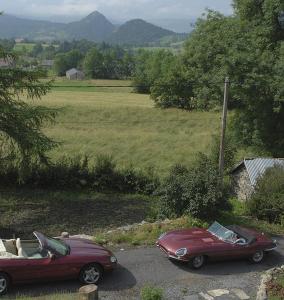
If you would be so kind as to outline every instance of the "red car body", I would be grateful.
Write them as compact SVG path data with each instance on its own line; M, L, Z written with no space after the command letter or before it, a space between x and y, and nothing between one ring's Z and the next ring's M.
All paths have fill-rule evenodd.
M42 233L34 232L38 240L32 241L21 241L24 250L28 251L29 245L34 245L29 249L31 249L38 243L40 253L46 253L46 257L42 257L38 254L29 255L29 257L25 254L26 257L16 257L16 255L10 258L0 258L0 275L6 274L9 280L9 284L28 283L45 280L49 281L79 278L80 274L85 266L94 265L99 269L100 273L114 269L118 263L112 252L90 240L78 238L67 238L53 239L45 237ZM62 254L62 251L58 252L56 247L53 247L54 242L56 245L58 240L67 250L66 253ZM3 246L7 241L1 240ZM59 243L57 248L61 250Z
M243 258L247 257L249 258L253 257L256 253L264 253L273 250L277 247L276 243L265 235L254 230L238 226L232 226L224 227L217 223L213 223L219 225L223 228L223 232L231 232L236 233L237 241L239 242L231 242L222 239L208 230L201 228L195 228L171 231L161 236L156 243L159 248L165 253L168 258L185 262L189 262L198 257L213 260L221 260ZM263 259L260 257L254 261L259 262ZM199 264L198 266L195 268L199 268Z

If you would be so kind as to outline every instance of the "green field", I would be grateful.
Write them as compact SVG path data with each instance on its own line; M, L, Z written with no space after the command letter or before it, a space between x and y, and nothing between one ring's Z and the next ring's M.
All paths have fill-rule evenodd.
M218 113L212 112L188 112L176 109L163 110L154 107L153 102L148 95L134 94L129 86L131 82L125 81L111 81L103 80L79 81L55 80L53 91L42 99L41 104L53 107L64 108L57 118L57 122L54 126L44 129L48 135L61 143L59 147L51 152L50 156L55 159L63 155L74 156L87 153L92 159L101 154L111 155L119 166L127 166L132 165L140 169L153 168L161 175L166 174L170 167L178 163L188 165L194 161L197 152L208 152L212 139L212 135L219 131L220 117ZM112 87L95 87L99 86L117 86L123 86L118 88Z
M17 52L21 52L25 50L25 51L30 52L31 52L36 44L34 43L16 43L14 47L14 50ZM45 48L49 46L49 44L42 44L42 47ZM55 47L58 47L56 44Z
M33 47L34 49L35 44L33 43L16 43L14 47L14 50L18 52L20 51L20 52L25 50L29 52L32 51Z

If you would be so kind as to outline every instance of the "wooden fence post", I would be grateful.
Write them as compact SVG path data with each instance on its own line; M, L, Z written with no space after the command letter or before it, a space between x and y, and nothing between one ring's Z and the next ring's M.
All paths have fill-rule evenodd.
M90 284L92 285L87 285L80 288L79 291L79 300L99 300L98 293L98 287L96 285Z

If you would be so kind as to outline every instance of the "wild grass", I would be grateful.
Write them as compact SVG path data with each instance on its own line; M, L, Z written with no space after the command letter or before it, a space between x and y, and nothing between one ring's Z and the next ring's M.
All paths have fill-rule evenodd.
M214 220L203 221L189 216L185 216L180 218L175 219L164 222L157 221L153 223L142 224L133 227L129 230L124 229L112 231L103 231L97 232L94 239L97 243L107 245L114 245L125 244L134 246L141 245L153 245L159 236L163 233L172 230L185 228L198 227L208 228L208 227ZM265 221L258 220L247 215L247 211L244 204L235 199L231 199L230 202L231 206L231 210L220 212L219 216L216 216L216 220L225 226L228 225L238 225L258 230L267 234L270 236L275 235L284 234L284 227L278 224L271 224ZM155 212L155 206L152 206L152 211Z
M113 194L106 194L90 192L70 191L53 191L51 186L51 190L27 189L0 189L0 233L1 237L11 238L13 234L23 237L30 236L33 231L37 230L51 236L59 235L63 231L67 231L71 234L85 233L86 234L92 234L97 230L102 228L106 229L133 223L140 222L148 218L156 199L152 197L141 195Z
M70 156L86 153L93 158L101 154L107 154L113 156L119 167L132 165L140 169L155 168L160 175L164 175L174 164L181 163L188 165L194 161L196 152L208 152L212 141L212 135L218 133L220 123L218 113L212 112L190 112L174 109L162 110L154 107L149 95L144 95L132 93L130 88L89 88L85 86L90 84L101 85L129 85L129 81L109 81L103 80L72 82L57 79L54 84L59 86L63 84L64 88L56 88L41 100L41 104L49 106L63 108L54 126L44 129L48 135L61 143L59 147L49 154L54 160L64 154ZM79 84L78 88L70 87Z
M13 294L13 298L12 298L8 296L1 298L3 300L12 300L10 299L17 300L79 300L79 294L67 293L58 293L56 294L46 295L42 296L38 296L34 297L35 296L28 296L20 295L14 296Z
M184 216L184 217L172 220L168 220L167 222L162 222L148 223L140 225L133 227L129 230L119 230L97 233L94 238L95 241L100 244L108 244L113 245L126 244L134 246L143 245L154 245L158 237L163 233L172 230L185 228L196 227L207 227L208 223L199 220L188 216Z
M64 77L55 77L52 89L54 91L90 92L99 92L122 93L128 93L132 92L133 88L131 86L131 80L91 80L93 79L87 80L69 80Z
M270 283L268 283L268 299L271 300L283 300L284 296L284 272L279 273L281 274L276 275Z

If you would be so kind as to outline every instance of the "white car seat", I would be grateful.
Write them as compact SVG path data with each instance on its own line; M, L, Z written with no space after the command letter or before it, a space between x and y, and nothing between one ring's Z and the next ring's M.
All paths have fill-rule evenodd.
M22 249L22 245L20 239L21 238L17 238L16 241L16 246L18 251L18 255L19 257L23 257L27 258L28 257L23 248Z

